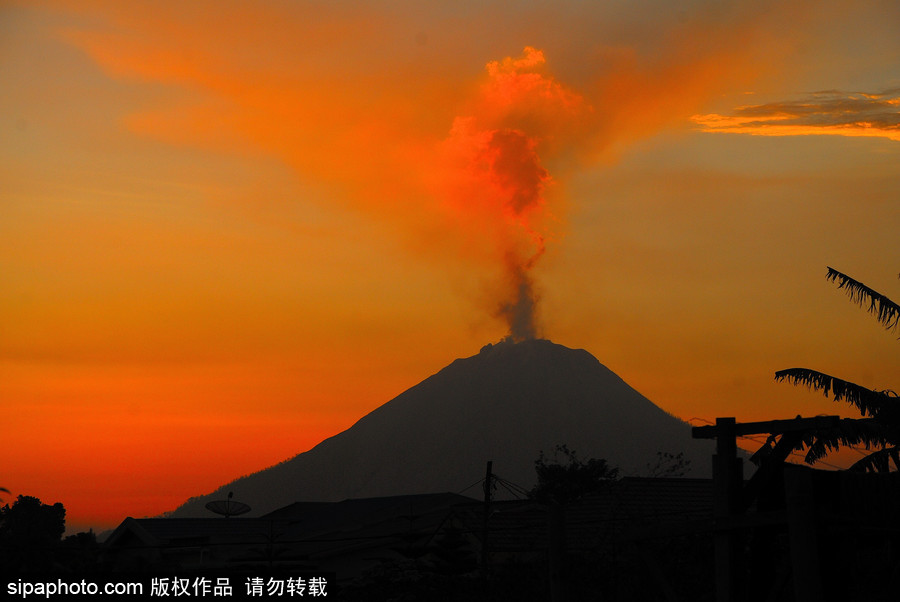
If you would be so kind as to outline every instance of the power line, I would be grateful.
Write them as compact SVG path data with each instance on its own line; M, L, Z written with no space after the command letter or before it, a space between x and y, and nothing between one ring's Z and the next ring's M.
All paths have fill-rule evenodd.
M819 464L838 470L846 470L843 467L833 464L821 459L817 459L814 463ZM760 442L759 438L763 435L738 435L739 438L752 440L756 442L765 444L769 441L768 437L765 442ZM803 459L806 464L805 456L800 452L796 450L791 450L790 455L799 457ZM844 446L858 452L858 450L850 446Z
M690 423L695 420L711 425L714 425L715 423L707 419L699 417L693 417L689 419L688 418L687 422Z
M481 484L483 484L485 480L484 478L480 478L480 479L463 489L458 492L458 494L461 494L475 486Z

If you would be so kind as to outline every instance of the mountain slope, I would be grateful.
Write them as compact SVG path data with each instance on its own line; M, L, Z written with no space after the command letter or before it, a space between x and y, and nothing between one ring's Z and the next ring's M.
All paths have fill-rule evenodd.
M210 495L192 499L175 511L174 516L207 516L202 504L212 499L223 499L228 491L252 506L255 516L297 501L336 501L348 498L463 490L483 476L486 460L493 460L495 473L528 489L535 483L534 462L540 451L551 452L557 444L565 444L582 458L603 457L626 474L644 474L647 464L655 461L657 451L682 452L691 460L694 476L708 476L712 443L691 439L690 426L661 410L583 350L573 350L543 339L516 343L506 342L487 346L476 356L460 359L363 417L354 426L285 462L229 483Z

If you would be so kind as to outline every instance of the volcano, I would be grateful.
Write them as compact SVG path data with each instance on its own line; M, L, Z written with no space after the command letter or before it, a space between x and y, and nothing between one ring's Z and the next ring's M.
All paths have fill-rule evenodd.
M343 499L421 493L464 491L484 476L486 461L492 460L495 474L528 490L536 482L534 463L541 451L551 457L556 445L564 444L582 459L604 458L623 475L647 475L659 452L684 453L692 476L708 476L713 444L692 439L690 425L669 414L637 392L585 350L570 349L547 340L535 339L522 342L505 341L482 348L479 354L456 361L360 419L352 427L279 464L228 483L207 496L191 499L171 514L176 517L209 516L203 505L234 491L234 498L250 504L257 516L298 501L339 501ZM480 487L468 490L469 495L480 496Z

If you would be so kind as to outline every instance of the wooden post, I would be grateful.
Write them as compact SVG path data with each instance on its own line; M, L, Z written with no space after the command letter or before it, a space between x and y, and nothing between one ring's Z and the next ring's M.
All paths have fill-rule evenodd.
M816 528L816 511L813 484L813 471L804 467L786 466L784 472L785 493L789 535L790 551L795 598L799 602L822 602L824 595L819 567L818 546Z
M819 416L808 418L797 417L793 419L736 424L735 418L717 418L715 425L692 427L692 437L706 439L713 438L717 439L717 453L713 456L714 498L714 516L719 525L728 522L728 517L743 513L760 490L761 484L771 470L772 465L757 473L743 492L742 462L736 455L736 436L766 433L783 435L772 451L770 463L782 463L802 437L803 433L834 428L844 421L838 416ZM733 531L719 530L715 537L716 577L717 602L734 602L746 598L748 587L741 542L744 537ZM801 520L794 529L801 533L808 532L801 539L805 538L806 544L797 544L808 548L809 531L815 536L815 525L804 525ZM799 497L795 505L811 503L812 492L803 493L802 486L798 492ZM873 423L875 419L857 419L852 422L859 425ZM814 565L804 567L818 576L818 559ZM821 599L814 596L801 599L804 601ZM807 494L811 501L803 501Z
M715 425L692 427L692 437L717 440L717 453L713 456L714 498L714 516L720 527L723 523L730 524L727 517L744 513L777 466L783 466L786 458L807 432L832 429L847 421L837 416L819 416L808 418L797 417L793 419L736 424L735 418L717 418ZM816 538L815 524L797 508L814 508L812 487L802 484L802 476L801 481L791 484L795 488L793 505L795 517L791 519L791 503L788 504L788 516L791 523L791 555L808 552L811 556L794 558L795 576L800 572L800 577L795 578L795 585L809 588L796 595L798 602L820 600L822 596L817 550L810 542ZM743 536L731 530L718 530L715 536L717 602L734 602L747 598L748 586L742 544ZM736 437L763 433L783 435L745 489L743 485L741 460L736 457ZM873 418L851 420L856 426L874 423ZM790 478L785 470L785 482L786 488Z
M716 432L717 452L713 459L714 497L714 517L720 525L732 516L740 512L740 491L742 480L742 469L741 460L737 457L736 434L736 422L734 418L716 418ZM716 580L716 602L736 602L739 598L738 578L740 562L739 553L739 539L733 531L717 530L715 538Z

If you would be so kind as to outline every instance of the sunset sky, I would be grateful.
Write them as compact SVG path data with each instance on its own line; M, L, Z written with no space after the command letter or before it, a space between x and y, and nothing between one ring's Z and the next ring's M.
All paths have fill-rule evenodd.
M446 365L508 335L541 336L591 353L660 407L694 424L728 415L743 421L854 411L814 393L772 381L776 369L810 367L872 388L900 390L898 332L888 332L824 278L829 265L900 301L900 5L895 0L804 2L396 2L99 0L0 3L0 398L0 487L67 506L69 528L111 527L127 516L154 516L234 479L307 450Z

